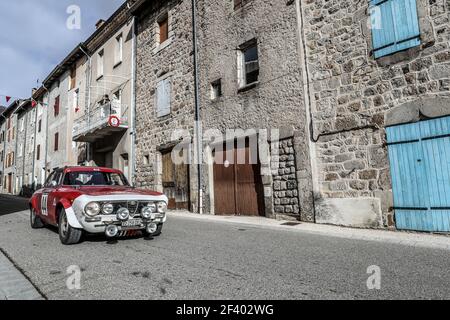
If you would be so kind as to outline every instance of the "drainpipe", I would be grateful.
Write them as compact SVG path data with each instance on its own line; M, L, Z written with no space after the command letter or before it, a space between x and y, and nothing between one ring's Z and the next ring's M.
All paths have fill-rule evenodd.
M307 47L306 46L306 37L304 32L303 17L303 12L301 0L295 0L295 3L297 18L299 38L299 62L302 69L303 94L306 111L306 127L309 128L313 125L312 112L312 105L308 66L306 54ZM320 191L318 179L316 163L315 158L316 160L315 144L312 136L308 133L309 139L308 138L309 147L312 182L313 196L312 194L314 221L316 218L316 210L315 197Z
M132 74L131 72L132 79L131 86L132 84L131 97L131 108L130 112L131 112L130 122L131 132L130 131L131 139L130 153L131 171L131 182L133 186L135 185L136 167L136 145L135 147L136 139L136 118L135 120L136 112L136 59L137 41L136 36L136 18L137 17L133 16L132 21L132 31L133 35L132 44Z
M26 143L27 139L28 125L27 126L28 120L28 115L29 117L28 111L25 115L25 121L24 125L25 129L24 142L23 151L22 149L23 163L22 181L22 185L24 185L26 181L25 180L25 174L26 156L27 145Z
M45 164L44 162L45 170L44 181L48 180L47 179L48 173L47 163L48 165L48 152L49 138L48 133L49 135L49 117L50 97L50 92L43 83L42 86L45 91L46 89L47 95L47 104L45 109L46 111L46 125L45 144Z
M198 55L197 36L197 11L196 0L192 0L192 18L193 40L194 61L195 95L195 118L196 126L195 131L197 150L197 154L198 176L198 202L199 214L203 214L203 199L202 176L202 165L203 161L202 140L201 115L200 113L199 84Z
M16 125L15 139L14 139L13 143L15 144L14 153L14 169L15 175L13 181L13 194L16 192L14 192L17 188L16 183L18 175L17 168L17 160L18 152L17 154L18 148L18 144L17 144L19 132L19 126L17 121ZM18 115L17 114L17 119L18 120ZM23 101L20 102L20 103L21 104ZM14 117L14 114L13 115Z
M91 95L91 90L92 70L92 57L84 50L82 46L79 46L80 50L85 54L88 59L88 71L86 76L88 96L86 109L86 113L88 125L88 128L90 128L90 115ZM87 161L90 161L90 143L86 141L86 153Z
M1 177L2 181L1 186L2 184L2 188L3 192L5 189L4 180L5 172L6 150L6 131L4 131L3 136L3 145L4 143L3 150L3 155L2 164L3 168L2 169L2 175ZM5 128L6 130L6 126L7 118L2 114L0 114L0 115L5 121Z

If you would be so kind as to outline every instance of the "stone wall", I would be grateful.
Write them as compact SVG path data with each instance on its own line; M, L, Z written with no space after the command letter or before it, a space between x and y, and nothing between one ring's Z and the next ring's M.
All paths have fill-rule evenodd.
M158 155L162 148L169 147L178 141L173 141L173 133L175 129L187 130L192 133L194 124L194 88L192 42L191 11L190 1L171 0L173 1L157 1L147 6L140 11L137 18L137 58L136 95L136 150L137 154L136 165L136 179L137 185L144 188L162 190L159 182ZM156 89L158 81L164 77L170 77L171 85L171 114L164 117L158 118L156 112ZM156 42L156 26L161 15L169 13L169 39L164 46L159 48ZM195 204L195 192L192 192L191 199ZM195 172L191 172L191 177L195 177ZM196 186L192 186L190 190L196 190ZM193 166L190 170L196 170ZM190 179L195 183L194 179Z
M282 138L291 143L288 157L295 156L295 165L289 160L290 173L288 180L292 188L288 190L277 190L279 181L273 179L285 179L284 168L282 176L272 175L270 167L263 167L261 173L265 191L265 207L266 216L273 217L280 213L288 213L307 221L313 221L312 204L312 191L310 187L311 176L306 115L303 97L302 72L299 62L298 47L298 28L295 3L291 1L275 1L257 0L247 1L242 8L235 10L231 0L204 0L198 2L198 15L200 86L200 104L204 130L213 129L223 133L228 129L257 130L280 130ZM256 40L258 47L260 74L258 83L245 90L239 90L238 79L237 52L241 45ZM223 95L216 100L211 100L211 83L221 78ZM204 175L206 202L213 191L211 184L212 179L208 175ZM291 194L288 204L280 204L288 202L287 193ZM284 197L275 198L284 192ZM295 207L298 203L302 204L300 208Z
M287 139L279 142L278 150L277 173L273 175L274 205L275 214L281 214L296 215L300 214L300 210L298 194L297 172L295 158L294 142L293 139Z
M391 121L393 116L392 111L402 105L403 111L420 109L412 106L420 99L425 109L432 108L438 97L449 97L450 69L450 1L439 0L433 1L417 0L418 5L421 35L421 46L375 60L372 53L370 28L367 27L369 1L349 0L338 1L304 0L302 6L304 29L314 124L314 139L317 139L317 159L320 190L319 199L365 198L380 201L383 217L382 226L394 226L392 198L388 152L384 127L387 121L390 125L411 121L401 110L396 113L395 121ZM440 115L450 114L450 104L441 106ZM417 121L420 115L417 110Z

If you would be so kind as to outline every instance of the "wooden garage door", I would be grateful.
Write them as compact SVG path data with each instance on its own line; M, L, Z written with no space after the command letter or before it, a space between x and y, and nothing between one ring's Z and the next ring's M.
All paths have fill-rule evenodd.
M259 216L264 216L264 196L259 164L257 155L252 155L247 141L245 148L238 149L235 145L234 149L227 151L224 145L223 151L215 151L215 158L214 171L215 213L218 215L236 215ZM238 162L238 157L243 158ZM252 156L256 162L251 160ZM245 154L245 162L243 160Z
M168 207L172 210L190 210L190 194L189 171L188 163L186 160L184 164L174 164L172 160L171 152L166 152L162 154L162 161L163 171L162 180L164 193L169 199Z

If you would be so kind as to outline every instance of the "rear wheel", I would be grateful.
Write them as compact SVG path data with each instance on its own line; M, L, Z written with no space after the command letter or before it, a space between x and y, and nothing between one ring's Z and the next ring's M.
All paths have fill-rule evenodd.
M58 226L60 239L63 244L65 245L69 245L78 244L80 241L84 231L71 227L68 221L67 215L64 209L62 209L59 216L59 224Z
M30 212L30 220L31 228L34 229L39 229L44 227L44 224L40 217L38 217L38 216L35 209L31 207Z

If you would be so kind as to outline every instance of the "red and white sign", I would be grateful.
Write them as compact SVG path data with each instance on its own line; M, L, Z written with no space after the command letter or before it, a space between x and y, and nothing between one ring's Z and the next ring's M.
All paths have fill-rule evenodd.
M109 121L110 122L108 122L111 127L119 127L120 125L120 119L116 116L110 116Z

